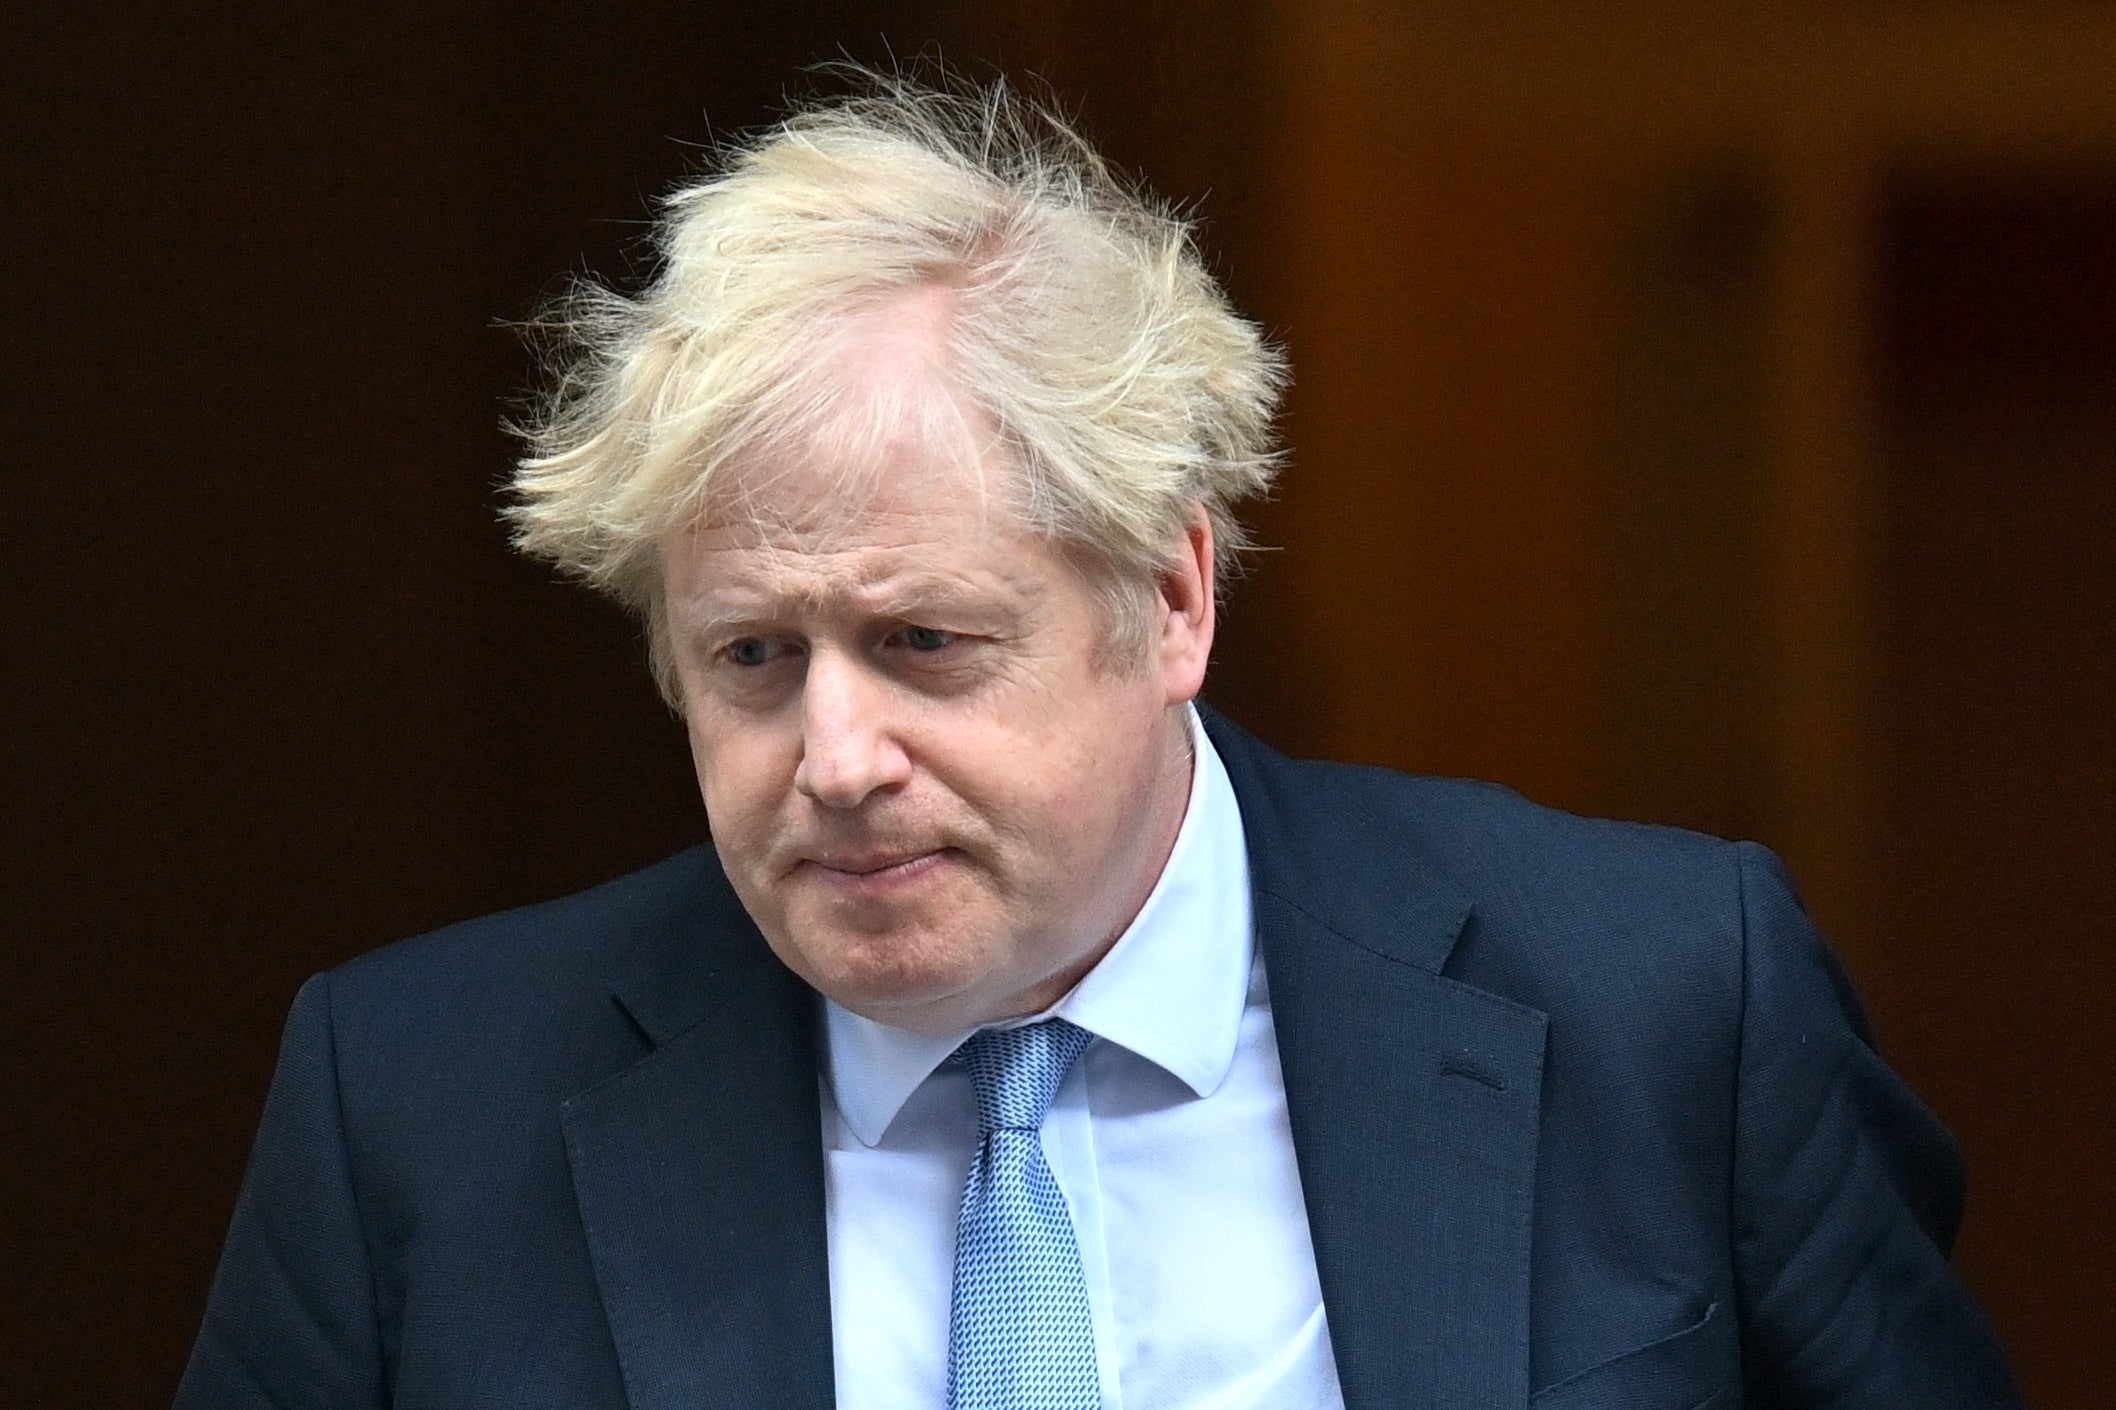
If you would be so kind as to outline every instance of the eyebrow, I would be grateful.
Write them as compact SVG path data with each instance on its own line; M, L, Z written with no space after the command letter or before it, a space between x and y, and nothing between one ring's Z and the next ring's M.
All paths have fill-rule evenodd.
M916 575L896 579L879 588L833 588L784 596L760 594L753 598L745 588L733 591L737 601L727 608L685 624L686 634L701 637L716 636L751 628L768 626L795 612L849 610L865 617L914 619L933 610L965 616L977 621L1017 622L1041 595L1040 585L1014 584L1015 590L1000 594L970 593L943 575Z

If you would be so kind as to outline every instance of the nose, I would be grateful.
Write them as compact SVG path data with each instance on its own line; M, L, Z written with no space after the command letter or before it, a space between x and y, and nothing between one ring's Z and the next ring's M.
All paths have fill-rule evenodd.
M801 758L795 773L795 787L825 808L855 809L876 792L903 784L910 778L910 762L895 733L890 688L862 663L828 650L818 650L810 658L803 677Z

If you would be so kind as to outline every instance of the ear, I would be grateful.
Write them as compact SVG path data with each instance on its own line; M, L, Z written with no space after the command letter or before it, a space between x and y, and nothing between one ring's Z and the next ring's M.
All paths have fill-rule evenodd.
M1156 657L1168 705L1181 704L1197 696L1205 678L1216 623L1214 593L1214 540L1210 520L1201 505L1192 505L1191 518L1175 561L1160 576L1158 582L1160 630Z

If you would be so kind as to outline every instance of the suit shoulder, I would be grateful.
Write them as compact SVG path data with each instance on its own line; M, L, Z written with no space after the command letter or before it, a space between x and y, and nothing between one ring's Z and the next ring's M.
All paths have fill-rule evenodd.
M1415 775L1378 767L1311 761L1287 761L1291 769L1303 775L1308 801L1317 809L1336 812L1365 834L1420 852L1438 867L1484 882L1501 882L1509 890L1549 885L1573 892L1584 878L1632 882L1651 879L1663 885L1689 878L1720 887L1734 876L1736 843L1673 826L1581 815L1531 800L1503 785L1473 780Z
M356 957L314 982L328 1022L348 1119L369 1132L411 1132L424 1123L463 1123L473 1110L489 1121L583 1091L635 1059L645 1049L635 1018L613 987L644 964L652 970L675 958L696 967L679 977L706 981L755 934L734 923L737 906L710 848L700 847L577 894L457 923Z
M1639 1001L1705 992L1724 997L1739 980L1743 940L1741 846L1672 827L1587 817L1536 803L1498 784L1406 774L1370 766L1290 759L1224 726L1217 738L1241 802L1257 887L1347 936L1454 932L1453 919L1467 917L1443 971L1553 1014L1585 1003L1607 1013L1610 995L1626 991Z
M597 984L614 962L645 937L687 922L714 889L726 886L709 847L699 845L637 871L566 896L461 921L354 957L330 971L330 983L342 1002L404 1002L407 996L474 991L491 998L510 990L551 995L581 984Z
M1588 869L1723 866L1729 844L1705 835L1662 826L1587 817L1537 803L1504 786L1478 781L1409 774L1378 766L1290 758L1209 709L1205 721L1248 819L1260 821L1274 845L1302 854L1302 863L1340 857L1356 867L1416 857L1445 873L1464 866L1479 874L1499 865L1512 874Z

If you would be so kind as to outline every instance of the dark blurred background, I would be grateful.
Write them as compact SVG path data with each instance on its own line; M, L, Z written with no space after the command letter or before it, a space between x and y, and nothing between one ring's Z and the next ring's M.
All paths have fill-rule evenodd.
M1615 0L1600 5L1266 0L1047 0L1004 16L964 1L10 6L4 43L4 528L8 1168L6 1405L165 1404L192 1336L291 995L306 974L408 932L592 883L697 840L703 829L679 734L648 686L628 622L508 555L492 509L511 449L496 427L527 366L508 330L572 270L635 278L649 203L718 135L765 120L813 60L921 54L1042 74L1112 154L1200 215L1225 281L1294 353L1293 471L1257 523L1272 552L1230 602L1212 695L1284 748L1499 779L1551 803L1762 838L1788 855L1869 998L1886 1050L1963 1138L1974 1183L1960 1254L2043 1410L2098 1407L2116 1375L2116 987L2110 983L2116 747L2116 14L2089 4Z

